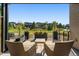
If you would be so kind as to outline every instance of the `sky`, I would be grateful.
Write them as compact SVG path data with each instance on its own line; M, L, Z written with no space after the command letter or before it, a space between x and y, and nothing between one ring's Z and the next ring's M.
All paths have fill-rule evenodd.
M69 4L10 4L8 5L8 9L9 17L8 15L9 19L9 22L45 22L52 23L53 21L57 21L59 23L65 24L69 24Z

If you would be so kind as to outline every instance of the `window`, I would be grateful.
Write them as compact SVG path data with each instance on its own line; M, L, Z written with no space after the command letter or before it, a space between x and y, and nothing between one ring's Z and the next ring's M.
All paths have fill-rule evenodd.
M65 31L65 28L67 32L67 30L68 29L69 29L69 8L69 4L8 4L8 33L12 34L13 36L17 34L18 36L22 36L25 31L29 31L30 35L30 38L33 38L34 37L34 33L37 32L46 32L48 34L48 38L50 38L51 37L52 39L52 34L54 30L58 30L59 32L59 28L57 27L61 27L60 30L62 34L62 31ZM67 29L66 28L67 26L68 28Z

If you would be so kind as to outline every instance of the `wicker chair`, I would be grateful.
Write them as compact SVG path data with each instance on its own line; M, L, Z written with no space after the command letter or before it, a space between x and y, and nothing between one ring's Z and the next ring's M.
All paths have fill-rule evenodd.
M45 42L45 51L48 56L68 56L73 45L74 41L72 40L68 41L60 42L51 43L53 42Z
M6 41L7 46L11 56L31 56L35 54L36 52L36 46L34 42L32 43L33 42L28 42L28 41L23 43L21 42L16 42Z

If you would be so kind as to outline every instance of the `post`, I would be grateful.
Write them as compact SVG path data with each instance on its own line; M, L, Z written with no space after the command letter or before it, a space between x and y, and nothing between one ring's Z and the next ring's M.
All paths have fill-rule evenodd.
M60 39L60 27L59 29L59 41Z
M69 34L70 32L68 30L68 41L69 39Z
M63 32L63 42L64 40L64 30Z
M19 32L19 37L20 35L20 27L18 28Z

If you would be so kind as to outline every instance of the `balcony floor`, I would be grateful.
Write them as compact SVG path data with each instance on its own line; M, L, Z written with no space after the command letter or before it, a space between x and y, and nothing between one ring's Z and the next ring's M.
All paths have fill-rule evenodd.
M44 46L45 45L41 46L43 44L38 44L36 51L36 55L33 56L47 56L46 53L42 54L43 49L44 51ZM79 55L79 51L75 50L73 49L75 48L71 49L69 56L78 56ZM10 53L7 51L0 56L10 56ZM50 37L49 40L50 42ZM76 53L77 51L77 55ZM51 41L52 41L52 40L51 39Z
M36 55L33 56L47 56L46 53L43 55L41 53L37 53L41 50L37 50ZM71 49L69 56L76 56L78 55L75 55L75 52L74 54L73 49ZM10 53L7 51L0 56L10 56Z

